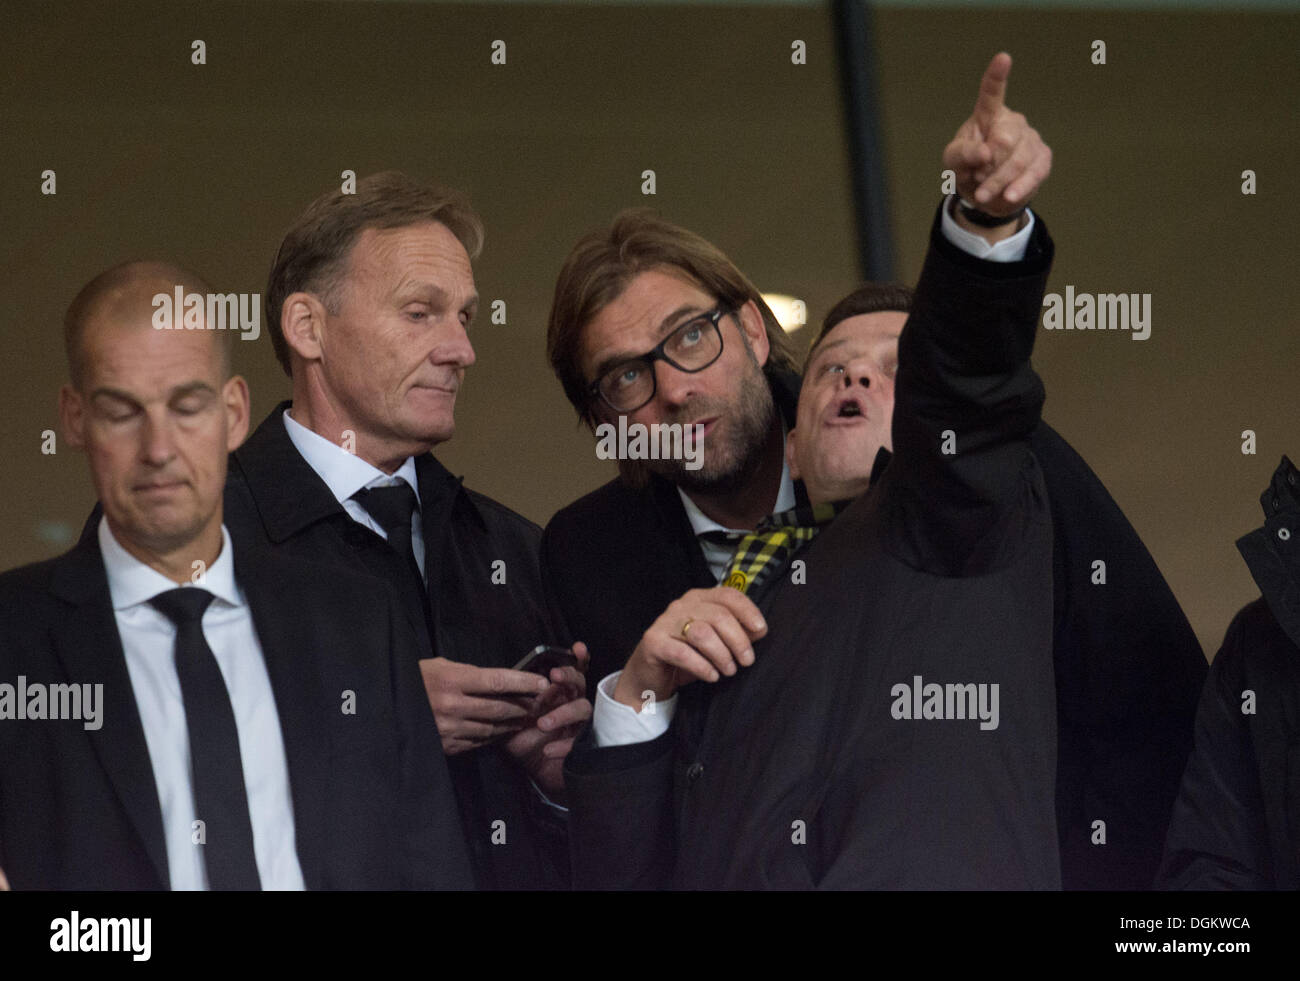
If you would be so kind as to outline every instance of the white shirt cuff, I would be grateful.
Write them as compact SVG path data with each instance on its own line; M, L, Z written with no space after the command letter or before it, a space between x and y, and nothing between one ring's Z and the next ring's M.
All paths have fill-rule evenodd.
M613 695L621 670L604 678L598 683L592 723L596 747L601 748L631 744L653 740L667 731L671 724L677 701L676 694L663 701L649 701L639 710L615 700Z
M997 262L1010 262L1021 261L1024 257L1035 220L1032 210L1026 209L1027 221L1024 227L1011 236L992 245L983 237L960 226L950 213L950 203L956 195L951 195L943 202L941 222L942 232L949 242L980 259Z

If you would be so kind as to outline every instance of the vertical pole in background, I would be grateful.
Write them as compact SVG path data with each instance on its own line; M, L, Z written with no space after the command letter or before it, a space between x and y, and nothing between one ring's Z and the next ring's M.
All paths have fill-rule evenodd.
M888 204L884 149L879 126L877 94L872 66L875 52L871 13L865 0L831 0L846 118L846 127L860 273L864 279L893 281L893 248Z

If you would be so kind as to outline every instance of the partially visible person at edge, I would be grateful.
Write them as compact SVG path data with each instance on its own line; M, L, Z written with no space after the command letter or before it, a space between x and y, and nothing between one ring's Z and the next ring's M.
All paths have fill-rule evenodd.
M1174 809L1159 886L1172 889L1300 890L1300 689L1300 473L1285 455L1260 498L1265 524L1237 541L1237 546L1262 594L1236 615L1210 668L1196 716L1195 743Z

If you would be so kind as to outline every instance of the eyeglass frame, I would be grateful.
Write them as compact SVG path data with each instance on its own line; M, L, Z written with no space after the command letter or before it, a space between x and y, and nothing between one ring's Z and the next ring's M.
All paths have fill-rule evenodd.
M628 358L613 366L590 384L587 391L589 399L599 399L615 413L625 414L637 411L652 401L657 393L657 375L653 368L656 361L663 361L675 369L687 374L693 374L707 369L717 362L724 350L725 342L719 323L722 318L736 312L740 308L723 302L711 311L690 317L671 330L665 338L650 351L642 355ZM643 402L631 408L625 409L615 407L600 389L600 382L613 371L624 365L643 360L647 364L652 382L651 392ZM719 348L713 358L698 368L688 369L681 366L665 353L664 348L678 333L699 320L705 320L718 336Z

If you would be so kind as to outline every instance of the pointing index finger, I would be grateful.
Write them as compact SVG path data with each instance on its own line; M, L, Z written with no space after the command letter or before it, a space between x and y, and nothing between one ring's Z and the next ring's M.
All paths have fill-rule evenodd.
M1012 62L1011 56L1005 52L998 52L990 62L983 76L975 107L974 115L983 136L987 137L989 127L996 115L1004 106L1007 83Z

